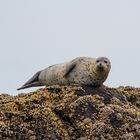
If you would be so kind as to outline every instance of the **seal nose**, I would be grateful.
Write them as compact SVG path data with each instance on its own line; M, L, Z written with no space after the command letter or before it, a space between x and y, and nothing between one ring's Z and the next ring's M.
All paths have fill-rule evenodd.
M102 70L103 68L103 64L101 63L99 63L97 67L98 67L99 70Z
M102 65L102 63L99 63L100 68Z

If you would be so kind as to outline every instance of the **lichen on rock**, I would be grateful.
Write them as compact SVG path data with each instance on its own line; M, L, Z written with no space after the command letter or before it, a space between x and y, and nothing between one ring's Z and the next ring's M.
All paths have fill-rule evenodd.
M44 140L76 140L74 139L81 140L113 140L117 139L122 140L140 140L140 89L138 88L129 87L109 88L104 86L98 87L88 87L84 86L80 87L76 86L57 86L38 90L31 93L25 94L20 94L16 96L12 96L5 94L0 94L0 139L5 140Z

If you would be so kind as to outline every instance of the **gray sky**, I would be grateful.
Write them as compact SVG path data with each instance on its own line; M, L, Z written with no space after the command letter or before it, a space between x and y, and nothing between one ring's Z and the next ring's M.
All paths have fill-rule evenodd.
M105 84L112 87L129 85L137 87L140 87L139 73L140 71L140 7L139 9L140 1L138 0L86 0L34 0L25 0L21 1L17 0L0 0L0 65L1 63L0 72L0 93L9 93L14 95L18 93L16 89L26 82L34 73L50 65L67 61L79 56L87 56L94 57L105 56L109 57L112 63L112 68L109 76ZM20 92L27 92L35 90L34 88L28 90L24 90Z

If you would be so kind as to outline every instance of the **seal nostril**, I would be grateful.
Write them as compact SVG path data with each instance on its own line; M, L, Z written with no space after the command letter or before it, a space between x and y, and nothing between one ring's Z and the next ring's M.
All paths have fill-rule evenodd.
M102 66L102 63L99 63L99 66Z

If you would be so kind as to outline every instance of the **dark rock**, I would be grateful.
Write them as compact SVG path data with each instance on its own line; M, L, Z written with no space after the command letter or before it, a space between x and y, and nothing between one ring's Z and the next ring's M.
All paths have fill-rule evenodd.
M38 90L34 92L27 94L20 94L17 96L11 96L7 94L0 94L0 139L5 140L58 140L88 140L86 139L95 140L112 140L116 139L123 140L127 139L132 140L140 140L140 89L138 88L128 87L110 88L103 86L99 87L77 86L52 86L47 88Z

